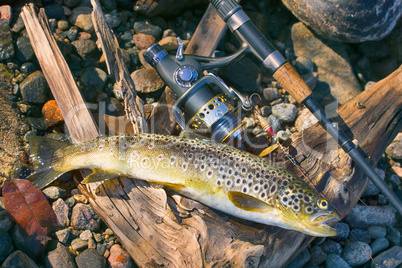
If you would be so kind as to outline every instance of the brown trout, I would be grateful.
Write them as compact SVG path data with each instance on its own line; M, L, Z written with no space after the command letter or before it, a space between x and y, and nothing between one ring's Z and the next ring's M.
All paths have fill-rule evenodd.
M36 187L42 188L56 179L62 174L75 169L92 169L93 173L84 179L82 183L97 182L121 176L127 176L162 185L213 208L240 218L268 225L272 225L297 231L314 236L333 236L337 234L336 230L330 227L328 223L340 220L340 216L329 202L306 183L285 170L273 165L265 159L244 151L205 138L199 139L151 134L141 134L137 135L126 135L103 138L79 144L70 144L43 137L32 137L30 143L32 160L36 171L30 177Z

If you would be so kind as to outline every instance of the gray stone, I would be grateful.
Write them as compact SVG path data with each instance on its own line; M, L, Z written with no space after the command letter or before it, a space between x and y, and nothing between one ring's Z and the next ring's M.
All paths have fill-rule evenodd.
M398 160L402 159L402 133L399 133L395 138L393 142L386 148L386 154L393 159Z
M314 72L314 65L310 58L309 58L305 56L298 56L295 61L294 66L300 75L301 75Z
M349 234L349 240L353 242L354 241L359 241L364 242L368 244L371 242L371 237L370 233L366 230L355 228L351 230Z
M68 191L57 186L50 186L46 188L42 190L42 191L46 198L54 200L61 198L64 198L68 196Z
M0 232L6 232L10 230L14 225L14 223L11 219L8 213L4 210L0 210Z
M400 232L397 228L395 228L390 225L387 228L387 233L386 237L389 241L392 246L398 246L400 245L400 241L401 237Z
M325 262L326 257L327 259L327 254L319 247L318 246L314 246L309 250L310 254L310 258L311 262L316 264L319 265Z
M312 73L308 73L301 75L302 78L311 90L314 90L317 84L318 80L318 72L310 72Z
M60 198L53 202L52 207L56 215L57 221L57 226L62 227L66 227L68 226L70 221L69 218L69 208L65 202L64 203L63 199Z
M50 127L44 122L44 118L43 117L37 118L39 117L27 117L28 124L33 128L38 131L44 131L48 129Z
M345 0L335 1L289 0L282 0L286 7L301 21L320 35L324 37L342 42L351 42L356 43L371 40L381 40L390 33L396 24L402 12L402 2L399 0L359 0L351 1Z
M11 238L7 232L1 231L0 232L0 262L1 262L6 259L9 254L14 250L13 244Z
M49 92L49 88L46 80L42 72L41 71L37 71L31 74L20 83L20 87L21 93L23 100L29 103L37 104L41 104L45 102L47 99L47 93Z
M56 232L55 231L55 235L57 239L60 243L66 244L68 241L70 237L70 235L71 233L69 228L65 228L65 229L60 230Z
M322 95L332 95L341 105L361 92L361 88L349 62L345 46L341 43L333 41L318 38L305 26L300 22L293 25L291 31L291 35L294 51L297 57L304 56L310 58L317 67L318 77L318 81L314 90Z
M375 257L371 265L371 267L376 268L392 268L396 267L402 263L402 247L396 246L395 246L383 252L382 253Z
M76 40L71 43L75 48L79 56L80 56L84 59L86 59L90 58L94 56L98 53L98 50L94 41L89 39L86 39L82 40Z
M263 93L264 99L270 102L275 100L279 98L279 93L277 88L272 87L268 87L263 89Z
M142 33L151 35L157 39L159 39L162 33L162 29L159 27L155 25L152 25L150 22L146 21L136 21L133 26L135 33Z
M71 242L71 246L74 251L80 251L85 250L88 246L88 242L81 239L81 238L77 238L75 239Z
M74 197L73 196L68 198L65 200L65 202L70 208L74 207L74 206L76 203L76 201Z
M389 247L389 242L385 237L381 237L376 239L370 244L370 248L371 246L373 256L377 255L379 253Z
M101 268L106 266L106 259L98 253L98 251L94 249L90 248L84 251L75 258L78 268Z
M301 268L309 261L310 257L310 255L307 249L304 249L295 259L286 266L286 268Z
M328 254L332 254L341 255L342 253L343 248L342 247L339 243L334 241L335 240L330 239L326 239L322 244L321 247L324 253Z
M395 211L392 207L388 206L364 206L356 204L352 209L349 214L345 217L344 221L348 223L352 228L360 228L365 229L373 225L382 226L394 226L396 219Z
M48 268L68 268L66 267L76 268L77 266L72 255L66 247L60 243L58 243L56 249L48 253L44 260L45 267Z
M380 237L385 237L386 235L386 228L382 226L370 226L367 230L370 234L373 239L376 239Z
M38 69L33 63L29 62L26 62L22 64L20 68L21 72L25 75L28 76L34 72L38 70Z
M121 20L119 15L118 15L116 10L115 10L111 12L106 14L105 15L106 20L108 24L111 28L115 28L119 26L121 24Z
M363 242L351 242L347 244L346 245L342 254L342 258L351 266L355 266L362 265L369 261L372 254L372 251L369 245Z
M69 24L67 20L61 19L59 21L58 19L57 25L57 29L62 30L60 31L65 31L69 29Z
M21 32L25 27L24 23L22 19L22 17L23 16L19 15L17 20L14 24L11 30L13 31L11 32L17 33Z
M315 124L318 123L318 119L306 108L304 108L299 115L296 120L295 125L297 131L301 132L306 129Z
M97 91L101 91L104 87L106 83L107 79L107 74L101 69L94 67L88 67L90 68L86 68L83 74L80 79L81 82L86 86L94 86Z
M102 6L106 8L108 10L115 10L117 5L116 2L116 0L102 0L100 1L102 5Z
M259 83L258 79L260 71L258 66L248 57L245 57L235 62L219 69L219 76L227 83L232 86L236 89L243 92L252 94L252 93L256 92L257 88L259 87Z
M74 41L76 38L78 34L78 28L74 26L75 27L72 27L67 31L65 33L67 37L70 41ZM79 51L78 53L80 53Z
M30 42L29 38L24 36L22 36L18 38L16 44L16 53L17 57L21 62L25 62L30 61L34 58L35 55L31 45Z
M79 5L81 0L63 0L63 4L67 6L68 7L72 8L78 5Z
M95 231L99 229L100 225L100 219L98 215L96 214L91 206L81 203L77 203L73 208L72 214L71 217L71 226L81 230L85 230L87 229L93 231Z
M388 181L392 183L392 184L396 186L400 186L402 184L401 180L398 175L394 174L392 174L388 179Z
M0 267L1 268L28 268L26 267L33 268L39 268L36 264L31 258L21 251L17 250L15 251L9 255Z
M273 115L270 115L267 120L268 122L271 126L275 134L276 133L281 129L281 123L279 119Z
M272 107L272 114L276 117L283 122L293 122L295 119L298 111L296 106L294 104L282 103L281 104L277 104Z
M11 30L6 20L0 20L0 61L2 61L10 59L14 57L14 53L15 53Z
M106 253L107 248L106 244L102 243L103 244L97 244L97 245L96 249L99 254L104 255L105 251Z
M45 5L45 12L48 18L51 19L51 18L56 19L60 19L63 15L64 11L62 5L56 4Z
M277 136L280 141L285 141L289 139L292 135L293 134L287 131L280 130L277 132Z
M69 17L69 21L71 24L76 26L82 29L86 32L92 32L94 29L91 16L92 11L91 7L80 6L73 9L72 12L71 16Z
M338 255L334 254L329 254L326 259L325 262L325 267L328 268L350 268L351 266L343 259Z

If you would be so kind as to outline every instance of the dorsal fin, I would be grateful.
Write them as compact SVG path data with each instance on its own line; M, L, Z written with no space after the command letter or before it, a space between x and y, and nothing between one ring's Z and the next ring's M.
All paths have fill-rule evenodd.
M256 198L246 194L240 192L232 191L228 191L228 196L230 200L235 206L247 211L257 212L261 212L262 213L270 211L274 209L273 207L266 203Z

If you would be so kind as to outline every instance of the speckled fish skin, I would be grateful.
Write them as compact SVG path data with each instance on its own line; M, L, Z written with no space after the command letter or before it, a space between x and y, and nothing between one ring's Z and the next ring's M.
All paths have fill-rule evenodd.
M66 146L57 150L53 155L51 163L51 169L61 173L76 169L89 168L95 170L94 174L113 174L103 177L89 176L84 183L103 180L122 175L157 183L174 189L182 194L216 209L241 218L261 223L299 231L314 236L332 236L338 233L326 223L339 220L339 215L326 200L306 183L288 172L271 164L267 160L244 151L206 139L196 139L150 134L141 134L137 135L127 135L103 138L84 143ZM41 159L40 152L32 156Z

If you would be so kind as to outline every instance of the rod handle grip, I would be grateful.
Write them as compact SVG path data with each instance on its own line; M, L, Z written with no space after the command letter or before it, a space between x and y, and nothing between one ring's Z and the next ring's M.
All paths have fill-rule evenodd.
M281 85L285 89L294 97L297 102L302 103L306 98L312 94L312 92L310 88L300 76L294 68L288 61L276 70L273 76Z

